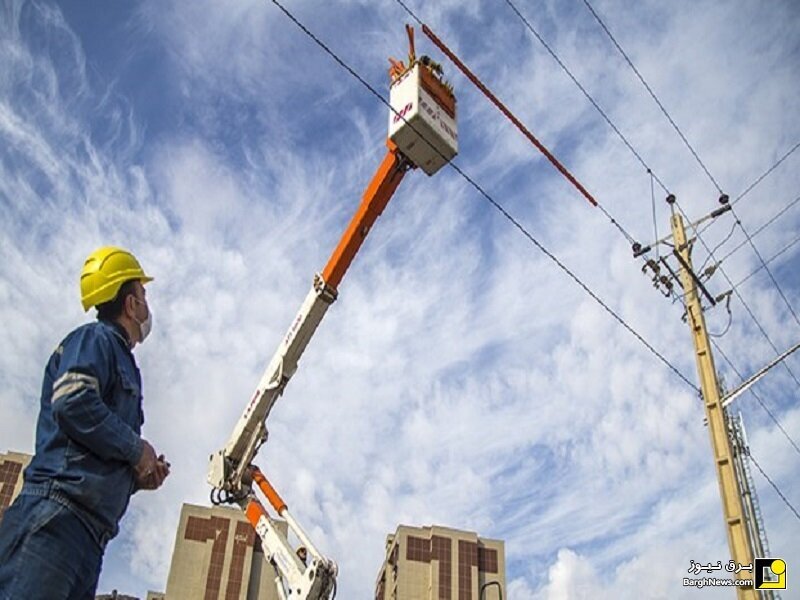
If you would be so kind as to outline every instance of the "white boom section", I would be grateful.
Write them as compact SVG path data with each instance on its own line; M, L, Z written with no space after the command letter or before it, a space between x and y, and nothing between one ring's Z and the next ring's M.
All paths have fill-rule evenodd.
M723 398L721 402L723 407L727 407L732 402L746 391L762 377L772 368L796 351L800 348L800 342L778 357L754 375L750 377L747 381L743 382L741 386Z
M265 421L278 398L295 372L299 361L306 347L329 307L336 300L336 292L324 282L321 275L316 275L313 284L300 309L268 365L250 401L245 409L224 449L211 455L208 476L208 481L214 488L237 492L242 489L242 477L256 452L267 436Z
M261 517L255 527L256 532L262 541L262 546L266 559L274 564L278 573L275 582L279 597L283 600L321 600L330 598L338 572L335 562L322 556L296 522L286 508L280 514L307 550L307 564L303 563L280 530L276 527L274 522L266 513Z

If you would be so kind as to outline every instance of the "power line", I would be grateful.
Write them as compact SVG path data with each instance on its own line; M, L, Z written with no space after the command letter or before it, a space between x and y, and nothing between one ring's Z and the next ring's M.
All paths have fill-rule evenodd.
M793 200L793 201L783 208L771 218L753 232L752 237L754 237L775 221L792 207L800 201L800 196L799 196ZM742 247L747 244L746 240L740 243L721 258L718 262L721 263Z
M737 223L744 234L751 247L761 263L762 267L766 270L774 286L796 322L800 327L800 319L786 296L777 281L761 254L758 250L753 242L751 237L738 217L734 214Z
M417 23L418 25L423 26L423 22L414 14L402 0L395 0Z
M712 253L709 253L705 260L697 272L702 272L705 268L707 263L713 256L713 252L715 252L725 244L732 236L735 231L736 227L739 223L738 218L732 226L730 231L728 235L720 242L716 245ZM701 231L697 233L700 235Z
M795 238L776 253L765 261L766 265L770 263L787 251L793 246L799 242L800 242L800 236ZM763 269L765 265L761 265L736 284L737 287L739 287Z
M505 0L515 13L546 49L582 92L639 161L664 190L668 192L666 187L647 165L640 155L581 84L537 31L513 3L509 0ZM720 186L715 179L685 136L619 43L589 2L584 0L587 7L621 54L658 106L719 192L722 193ZM778 164L796 149L795 147L781 159ZM785 297L776 282L776 286L781 296ZM700 233L695 229L696 236L700 239ZM709 256L713 257L713 252L709 252Z
M594 206L598 208L626 239L629 244L633 245L636 240L608 210L593 197L539 141L518 118L514 115L496 95L483 84L480 80L414 13L400 0L396 0L417 22L421 23L423 31L431 40L456 66L517 128L579 191ZM648 167L647 172L651 175L651 184L654 176ZM615 126L606 117L611 126ZM576 83L580 84L573 78Z
M519 12L513 4L508 3L522 20L547 49L552 56L604 117L607 122L645 167L650 176L651 194L654 216L654 228L656 232L656 239L658 238L655 214L655 202L653 182L658 181L662 188L666 190L663 184L653 172L643 161L641 157L613 123L581 85L555 53L546 43L525 18ZM421 24L424 32L458 66L467 77L487 95L503 113L509 116L507 110L463 64L427 27L401 0L396 0L400 5L416 22ZM628 242L634 244L635 240L599 203L596 204L609 219L613 225L618 228ZM528 133L522 124L515 122L524 135ZM647 268L648 262L642 255L642 260ZM729 325L732 319L728 305ZM670 288L669 295L674 296L675 292Z
M732 323L732 313L730 307L730 300L731 296L728 292L725 296L726 300L725 307L727 313L728 319L727 323L723 330L719 333L713 333L709 332L709 337L715 338L721 338L726 335L729 330Z
M535 36L548 52L604 119L611 128L623 142L644 168L655 180L666 194L670 192L660 179L652 170L639 153L611 120L606 113L582 85L539 33L513 3L509 0L504 0L506 2L531 33Z
M800 514L792 505L778 487L767 475L756 460L752 455L752 453L749 453L749 456L753 463L757 468L763 476L773 488L778 495L794 514L797 519L800 520Z
M579 279L554 256L545 248L518 222L500 205L453 163L450 164L484 196L487 200L518 228L523 234L572 278L591 296L597 301L622 324L638 338L649 347L649 344L634 331L617 315L607 306ZM661 186L666 191L665 187L646 164L641 157L599 106L571 73L543 39L530 24L513 4L510 0L506 0L507 3L545 47L551 55L565 71L579 88L605 119L606 121L619 136L646 169L651 176L651 195L653 195L654 226L657 233L654 198L652 187L653 180L657 180ZM584 0L587 6L598 21L607 33L646 88L674 128L713 183L720 193L723 193L716 181L703 163L686 138L664 108L661 103L622 49L616 41L613 36L593 9L587 0ZM782 431L796 451L800 450L785 430L777 419L760 399L756 396L762 407L772 419L778 428ZM769 342L777 352L776 348L738 291L734 289L739 299L745 307L750 315ZM725 239L714 250L710 250L703 240L700 237L695 227L695 233L697 237L709 252L710 257L714 258L714 252L720 248L732 235L736 224ZM464 68L462 70L490 99L493 99L493 95L485 90L484 86ZM778 493L796 514L798 513L791 506L774 483L769 479L754 459L754 463ZM416 15L409 10L401 0L396 0L417 22L423 26L423 30L427 29L424 24ZM750 239L750 242L762 262L764 268L767 268L765 263ZM742 229L746 236L750 238L737 216L736 221ZM789 305L773 276L773 280L779 292ZM458 58L450 57L457 65L461 64ZM730 280L724 271L720 266L720 270L730 282ZM615 220L611 216L606 214L616 226ZM794 378L794 375L786 364L787 369ZM728 315L731 317L728 301ZM445 48L445 52L449 55L451 54ZM679 210L683 213L682 208L678 205ZM622 230L626 237L631 238ZM795 379L800 387L800 382ZM728 328L730 325L730 317L729 319ZM602 205L598 205L602 210ZM435 43L436 39L432 38ZM437 44L441 48L441 44ZM494 104L498 104L497 100ZM499 106L503 110L503 106ZM658 236L656 232L656 240ZM688 382L684 377L684 381Z
M565 265L542 244L517 220L476 182L457 165L451 161L447 163L532 243L564 272L607 312L637 339L655 356L678 376L681 380L698 393L699 389L690 381L670 362L611 308ZM396 115L405 120L380 93L335 53L277 0L271 0L288 18L335 61ZM414 130L436 153L442 153L430 142L415 129Z
M440 40L402 0L395 0L415 21L421 25L423 31L440 50L447 55L456 66L517 128L579 191L592 205L598 208L626 239L629 244L633 244L635 239L610 212L591 195L541 143L518 118L514 115L496 95L484 85L480 79ZM652 183L652 173L648 167ZM559 58L553 54L557 61ZM613 123L608 122L614 127ZM580 84L573 78L576 83Z
M652 180L657 181L664 191L668 192L666 187L647 165L639 154L607 115L530 23L510 0L505 1L531 32L540 42L592 104L629 149L651 175L651 196L652 194ZM722 195L722 191L719 185L675 122L670 116L658 98L644 79L588 1L584 0L586 5L603 28L663 113L714 185ZM732 287L737 296L761 332L778 355L777 349L744 299L720 265L719 268ZM796 450L797 446L788 435L775 417L759 399L761 405L787 437ZM714 259L714 252L723 244L719 244L713 252L700 236L695 226L694 231L697 238L706 248L710 257ZM800 382L788 366L784 365L800 388ZM773 276L773 281L782 297L788 303ZM781 159L778 164L796 149L795 147ZM688 219L682 208L678 205L679 210ZM733 228L730 233L723 243L728 240L733 232ZM766 269L766 264L759 254L762 264ZM751 244L758 254L751 240ZM759 178L764 178L768 173ZM742 230L747 234L742 225Z
M645 167L651 175L657 181L666 189L660 181L646 164L638 153L589 94L552 49L524 16L510 0L506 0L506 2L527 27L537 38L561 67L602 115L607 122ZM665 115L692 152L716 186L715 181L673 120L671 118L627 55L607 28L588 2L587 5L601 24L633 70L651 94ZM778 350L738 290L733 289L737 296L759 329L778 354ZM401 0L396 0L417 22L423 23ZM715 250L711 250L699 235L696 228L694 228L695 234L700 241L706 248L713 259ZM788 366L784 365L790 373L800 388L800 382ZM720 269L732 287L732 282L720 265ZM687 219L686 214L678 203L679 209ZM778 288L779 293L783 296L782 291ZM612 217L612 223L617 224ZM457 64L461 62L456 59ZM432 38L436 44L436 39Z
M722 193L721 188L680 129L624 50L588 0L583 0L587 7L641 82L719 192ZM506 2L590 101L640 162L659 183L666 192L666 187L652 172L638 153L604 112L541 36L510 0L505 0ZM737 222L760 261L767 270L774 286L798 324L800 326L800 320L746 230L740 219L736 216ZM767 175L800 146L799 142L737 199L738 200ZM734 290L742 303L759 328L771 344L775 348L768 336L737 290ZM714 250L710 250L701 237L699 232L694 228L695 235L709 251L709 258L715 258L714 253L722 244L718 245ZM718 267L732 286L733 284L718 261ZM800 382L792 375L799 387ZM687 214L679 207L685 218ZM730 238L731 232L725 241Z
M616 39L591 5L588 0L583 0L589 10L616 47L658 106L662 112L701 167L717 189L721 195L722 191L716 180L707 168L678 126L668 113L663 105Z
M800 147L800 142L798 142L777 161L760 176L749 186L735 199L731 202L735 204L745 196L782 163L793 153Z
M652 185L653 181L657 182L664 192L670 193L667 187L643 159L641 155L621 132L619 128L613 123L609 117L573 74L550 46L528 20L510 0L504 0L526 27L537 39L541 43L551 56L590 102L603 118L606 122L645 169L650 176L651 180L651 196L653 196Z
M465 75L472 82L518 127L523 134L530 139L531 136L523 124L510 114L508 110L477 78L463 63L460 59L453 54L438 37L434 35L419 17L414 13L400 0L396 0L405 11L418 23L422 25L423 31L439 49L443 51ZM634 154L641 158L616 127L583 88L577 80L538 34L512 4L508 3L546 47L553 57L562 67L589 99L604 116L609 124L622 138ZM617 227L630 244L635 241L631 235L605 210L601 204L593 202L609 219L613 225ZM657 233L657 224L655 218L655 200L653 186L653 180L659 181L663 189L664 186L650 168L645 164L647 171L650 176L651 192L654 215L654 227ZM539 146L536 140L531 140L538 148ZM693 386L695 390L699 391L697 387ZM643 256L642 261L647 263Z
M585 4L621 54L658 106L717 189L722 195L722 191L716 180L707 168L675 122L668 113L661 102L647 83L619 43L591 5L589 0L584 0ZM760 254L737 215L733 213L739 225L757 256L767 270L774 286L798 324L800 326L800 320ZM737 289L733 287L734 292L742 303L758 327L778 355L779 353L777 349ZM710 249L700 235L695 226L693 226L695 236L703 245L709 253L710 257L715 259L714 250ZM789 371L799 388L800 381L785 363L785 368ZM719 269L732 287L733 283L719 264ZM688 219L680 205L676 203L681 213Z
M505 0L509 6L526 27L537 39L561 68L585 96L630 151L645 169L650 177L651 183L651 195L653 203L653 210L655 211L653 187L653 181L657 182L664 192L669 193L669 191L665 185L644 160L640 154L627 139L599 105L550 46L528 20L510 0ZM654 213L654 227L657 232L657 227ZM670 295L675 294L672 291ZM656 240L658 236L656 232Z
M691 225L696 238L704 247L709 254L709 257L714 259L716 266L732 289L763 336L768 342L776 354L780 356L780 352L738 290L738 286L734 285L730 277L722 266L722 261L716 259L715 252L719 247L712 250L702 238L695 225ZM791 305L768 266L763 257L756 247L750 236L732 206L731 211L738 224L759 260L763 268L767 270L773 285L778 292L781 298L794 318L795 322L800 326L800 319ZM782 364L800 389L800 381L786 362ZM676 200L675 204L681 213L688 220L688 216Z
M652 213L654 229L654 239L657 240L659 239L657 222L655 197L653 181L654 182L652 171L650 174L651 201L652 209ZM656 251L656 260L660 259L659 252L659 248L657 243L655 247Z
M693 148L640 73L616 39L591 5L588 0L583 1L619 51L685 144L720 193L722 191L716 180L708 170ZM766 264L740 220L734 213L736 219L754 251L770 275L771 280L779 294L788 307L796 322L800 325L800 320ZM735 286L717 260L718 268L728 282L732 287L733 291L755 323L760 331L772 347L776 354L780 354L777 348ZM696 226L691 225L696 238L704 246L710 257L716 261L715 250L710 249L698 232ZM787 364L783 364L800 389L800 382ZM679 211L689 221L685 211L681 208L680 204L676 202ZM794 151L795 146L783 159Z
M449 49L401 0L395 0L417 23L421 24L423 31L439 49L443 51L464 74L474 84L517 126L519 130L541 150L539 142L533 139L525 126L515 118L499 100ZM577 80L538 34L513 5L508 3L546 47L553 57L562 67L606 119L609 124L618 134L644 165L650 177L651 185L651 194L653 198L653 208L655 211L655 203L652 186L655 179L664 188L659 179L643 161L636 151L627 141L624 137ZM604 208L601 203L591 202L603 212L610 221L623 235L629 243L634 243L634 239ZM697 386L692 386L695 390L699 392ZM643 262L648 262L642 257ZM582 190L582 185L578 188ZM591 295L591 290L587 290Z

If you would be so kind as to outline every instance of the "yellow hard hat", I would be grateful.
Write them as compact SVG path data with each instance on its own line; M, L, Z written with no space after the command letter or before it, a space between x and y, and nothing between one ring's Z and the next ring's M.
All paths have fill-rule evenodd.
M80 284L82 305L85 311L94 306L108 302L114 299L123 283L132 280L139 280L144 284L154 279L145 274L137 259L129 252L121 248L110 246L106 246L97 249L88 256L85 262L81 273Z

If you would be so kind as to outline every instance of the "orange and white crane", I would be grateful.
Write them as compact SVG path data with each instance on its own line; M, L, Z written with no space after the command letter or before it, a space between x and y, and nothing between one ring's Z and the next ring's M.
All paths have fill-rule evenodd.
M266 419L297 369L300 358L330 306L337 298L339 285L375 222L386 206L408 170L417 167L432 176L457 154L456 101L451 87L443 80L441 67L426 56L417 59L414 47L413 28L406 26L409 39L408 64L390 58L391 76L388 151L364 193L359 207L321 273L315 274L312 285L297 314L275 352L226 445L211 456L207 480L212 487L211 502L237 504L245 513L260 539L266 558L276 567L278 595L284 600L326 600L334 597L338 570L334 561L322 555L290 512L287 506L264 475L252 462L257 452L267 439ZM301 545L294 548L282 531L275 526L275 517L282 518ZM271 516L255 493L254 484L266 497L276 514ZM300 546L305 548L307 555L300 557Z

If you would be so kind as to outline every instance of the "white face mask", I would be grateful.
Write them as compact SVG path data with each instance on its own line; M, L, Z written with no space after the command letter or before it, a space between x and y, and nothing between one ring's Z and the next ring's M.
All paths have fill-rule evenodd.
M152 311L148 310L148 315L143 322L139 323L140 327L140 343L142 343L148 336L151 331L152 327Z
M141 322L134 318L139 326L140 332L140 336L139 343L141 343L147 338L150 333L152 329L152 312L146 302L140 300L134 296L134 299L143 304L147 307L148 313L146 318Z

